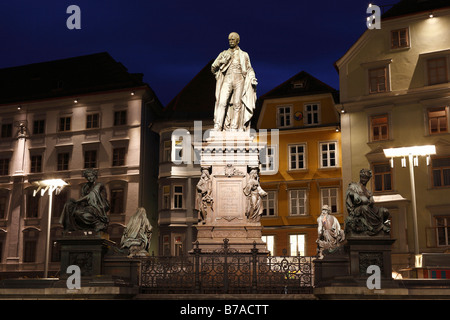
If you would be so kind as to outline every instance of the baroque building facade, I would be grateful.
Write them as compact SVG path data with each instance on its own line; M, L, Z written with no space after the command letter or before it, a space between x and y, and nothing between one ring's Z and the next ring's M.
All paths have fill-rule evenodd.
M352 181L357 181L360 168L371 168L373 173L372 185L375 201L390 210L392 223L391 236L396 239L393 248L393 268L398 272L415 266L415 255L426 253L441 253L449 251L450 207L448 196L450 184L450 137L449 133L450 79L450 6L444 1L400 1L381 16L381 29L368 29L336 63L340 80L340 103L336 108L341 114L342 140L343 185L347 186ZM417 215L417 232L414 227L413 192L408 168L402 166L403 159L386 158L383 149L435 145L437 154L427 157L419 157L414 168Z
M62 235L63 228L59 221L59 217L66 201L70 198L79 199L82 186L86 181L81 174L85 168L95 168L98 172L98 182L105 184L110 205L108 234L111 240L119 242L129 217L135 213L138 207L145 207L154 232L157 232L156 171L157 163L154 158L158 151L158 137L148 128L154 116L161 108L159 101L152 89L142 81L142 74L131 74L107 53L89 55L4 69L0 70L0 80L2 88L0 96L0 123L1 127L0 150L0 273L4 276L29 276L40 275L44 266L49 200L48 194L34 194L36 187L34 183L46 179L62 179L68 184L61 193L53 196L50 236L50 274L59 271L59 250L56 239ZM157 251L157 236L152 242L151 251Z

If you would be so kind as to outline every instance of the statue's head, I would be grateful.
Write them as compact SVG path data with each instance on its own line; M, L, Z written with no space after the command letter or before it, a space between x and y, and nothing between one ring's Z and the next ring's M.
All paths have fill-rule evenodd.
M360 181L362 182L366 182L370 180L372 176L372 171L369 169L361 169L360 172Z
M322 213L325 213L330 214L331 212L331 210L329 206L327 205L323 205L322 208Z
M84 170L83 170L82 174L84 178L85 178L89 181L97 179L98 174L98 170L92 168L88 168Z
M229 43L230 48L234 48L237 47L240 41L240 37L238 33L234 32L231 32L228 37Z

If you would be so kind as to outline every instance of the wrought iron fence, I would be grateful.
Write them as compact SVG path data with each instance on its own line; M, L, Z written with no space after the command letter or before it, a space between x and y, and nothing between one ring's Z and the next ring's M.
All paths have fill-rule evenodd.
M223 247L213 252L207 253L202 253L197 242L190 256L152 256L141 259L140 282L140 288L143 293L311 293L313 286L313 274L312 261L315 257L295 256L270 256L260 253L255 243L250 253L242 253L228 246L228 239L224 239Z

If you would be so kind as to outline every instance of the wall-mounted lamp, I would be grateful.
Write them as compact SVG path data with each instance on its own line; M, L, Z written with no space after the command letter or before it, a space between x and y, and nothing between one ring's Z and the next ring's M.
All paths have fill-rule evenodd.
M74 103L78 103L78 99L74 99Z

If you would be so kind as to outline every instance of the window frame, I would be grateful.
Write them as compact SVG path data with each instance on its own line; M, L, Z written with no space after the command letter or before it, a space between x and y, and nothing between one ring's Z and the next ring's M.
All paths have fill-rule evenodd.
M100 127L100 113L98 112L90 112L86 114L86 129L88 130L99 129ZM91 117L95 117L95 115L97 119L96 120L92 119L88 119ZM93 125L96 123L96 126Z
M341 212L340 199L340 187L336 186L329 186L325 187L321 187L320 189L320 193L321 209L324 205L328 205L331 210L332 215L333 214L338 214ZM337 210L333 211L332 198L331 191L333 190L337 191L336 192L335 196L334 196L336 204L335 203L336 209ZM324 191L328 191L328 193L325 198L324 196ZM328 201L323 201L328 198Z
M264 217L273 217L278 216L278 191L276 190L266 190L267 194L267 196L263 198L262 197L263 207L263 211L261 216ZM273 208L273 214L268 214L271 208L272 210ZM270 199L270 195L274 195L272 199ZM272 206L270 205L272 202Z
M114 149L113 147L112 158L112 166L115 167L121 166L125 166L127 153L127 148L125 147L115 147Z
M427 81L428 86L436 85L441 84L448 83L449 81L448 60L447 56L434 56L436 57L431 57L426 60ZM444 64L443 68L445 71L445 79L442 81L438 79L431 81L431 70L435 70L438 69L437 67L430 69L430 63L438 61L439 60L445 61L444 62L445 66Z
M308 166L307 157L308 157L307 150L307 143L298 143L294 144L288 144L288 168L293 171L296 170L307 170L308 168L307 164ZM299 156L302 155L303 157L303 167L298 167L299 163ZM296 168L292 168L292 159L291 159L294 154L295 158ZM303 147L303 152L298 153L298 147ZM295 147L297 152L293 153L292 152L291 148Z
M305 188L292 188L294 189L289 189L289 216L299 217L303 216L307 216L309 215L308 204L308 190ZM295 209L299 212L294 213L293 210L292 200L294 199L293 196L293 192L300 193L298 192L303 192L303 206L300 205L300 200L302 200L302 198L297 196L295 198L297 202ZM304 213L300 213L301 208L303 208Z
M373 175L372 184L372 188L374 193L381 193L390 192L394 191L394 175L393 170L390 163L388 162L378 162L373 164L372 163L371 168ZM381 183L382 187L379 191L376 186L376 182L377 176L381 176ZM386 166L384 167L389 168L389 171L378 172L377 174L376 170L376 167L380 167L382 166ZM386 175L389 175L390 184L391 188L387 189L385 188L386 184Z
M113 126L115 127L119 126L123 126L127 125L128 118L128 114L127 109L121 109L119 110L115 110L113 116Z
M110 214L121 214L125 213L126 210L125 205L125 188L123 187L114 187L110 189ZM121 196L117 196L117 195L121 193ZM116 205L119 204L118 206Z
M450 246L450 215L438 215L433 217L434 218L434 222L436 239L436 246L439 247L446 247ZM443 228L444 230L444 234L445 244L441 244L439 240L439 228ZM441 226L438 226L438 219L443 219L445 220L445 224Z
M30 173L42 173L43 171L43 158L42 154L31 154L30 157Z
M306 254L307 246L306 242L307 238L306 234L302 233L297 233L299 234L289 234L289 248L290 256L305 256ZM298 250L299 248L299 244L303 242L303 250ZM294 243L295 243L295 247L294 249L292 245ZM302 242L298 240L303 239ZM293 240L295 236L295 241L293 241ZM296 253L293 253L295 249Z
M262 235L261 238L261 240L265 243L270 256L274 256L275 252L275 235ZM270 238L270 242L269 240Z
M84 169L91 168L98 168L98 151L94 149L90 149L88 150L84 150ZM90 158L90 156L88 158L87 156L88 152L91 155L91 154L95 154L95 160L93 162ZM91 163L94 162L95 164L95 166L87 166L88 163Z
M172 209L185 209L184 189L184 186L182 185L177 184L172 186L172 197L171 195L172 201ZM177 192L176 189L177 187L181 187L181 192ZM181 205L179 208L178 204L179 206L177 199L181 200Z
M46 124L46 120L44 119L38 118L40 119L34 119L33 122L33 135L41 135L45 134Z
M57 171L65 171L69 170L70 156L70 152L59 152L57 155Z
M10 168L10 164L11 158L6 157L2 157L1 159L0 157L0 176L5 176L9 175Z
M303 106L304 115L303 118L303 122L305 126L311 126L320 125L321 123L321 103L319 102L314 102L310 103L305 103ZM310 106L317 106L317 110L316 111L312 110L308 110L309 105ZM309 117L311 116L311 120L314 120L314 115L316 114L317 116L317 122L312 121L312 122L309 121Z
M449 175L448 179L450 180L450 156L445 156L441 157L435 157L431 158L430 172L431 180L431 187L434 189L450 188L450 183L446 185L445 183L444 185L445 177L444 170L448 170L448 175ZM436 167L433 165L434 161L439 160L441 159L448 159L449 163L449 165ZM436 171L439 170L440 185L436 185L435 176L435 171Z
M321 141L323 142L319 142L319 162L320 160L319 167L321 169L332 169L339 168L339 146L338 141ZM331 165L330 164L331 159L330 156L330 151L329 147L330 143L335 145L334 153L335 166ZM323 156L324 154L322 146L326 144L327 145L328 145L326 153L327 153L327 164L325 167L323 164L324 159Z
M449 107L447 106L442 106L438 107L433 107L427 108L426 112L428 127L428 135L435 135L439 134L448 133L449 131L449 110L448 112ZM432 132L432 129L431 120L435 118L444 118L445 127L445 131L441 131L440 128L440 121L438 120L437 132ZM430 113L435 112L440 112L438 111L443 111L445 115L444 117L436 116L438 117L430 117ZM443 109L444 110L439 110L439 109Z
M390 33L391 35L391 39L390 46L391 50L395 50L400 49L410 48L410 32L408 27L404 28L401 28L393 30L392 29ZM403 45L401 45L401 36L400 32L401 32L404 31L405 33L405 42L407 42ZM398 46L394 46L394 38L397 38L398 42ZM396 32L398 32L398 35L394 36L395 31Z
M390 140L390 117L389 113L383 113L385 114L372 115L369 117L370 137L370 142L375 142L386 141ZM378 119L383 119L381 118L386 118L386 122L379 124L374 125L374 121ZM386 127L386 138L383 138L382 131L382 127ZM374 132L375 128L379 128L378 138L374 137L376 136Z
M276 114L277 128L289 128L293 127L293 105L289 104L287 105L280 105L276 107ZM289 112L287 114L286 112L286 108L289 108ZM280 110L283 110L283 115L281 114ZM282 119L284 119L284 123L282 126ZM286 120L288 120L289 124L286 124Z
M61 115L63 116L59 116L58 127L58 132L68 132L72 131L72 120L71 122L72 116L67 115Z

